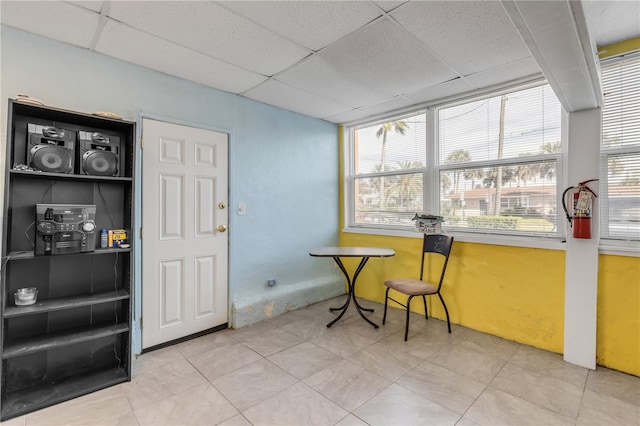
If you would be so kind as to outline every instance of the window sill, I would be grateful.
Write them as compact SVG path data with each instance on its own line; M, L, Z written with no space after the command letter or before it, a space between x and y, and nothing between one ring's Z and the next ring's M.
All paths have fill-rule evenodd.
M601 240L599 247L599 254L615 255L619 256L636 257L640 257L640 241L625 241L605 240Z
M483 244L533 248L555 250L565 250L566 246L564 239L557 237L524 236L461 232L443 230L443 233L454 237L456 241ZM414 231L398 229L372 228L362 228L352 227L343 229L343 233L350 233L397 237L422 238L424 234Z
M566 250L565 238L555 237L519 236L513 235L488 234L456 232L444 230L444 234L454 236L457 241L481 244L510 246L554 250ZM628 241L602 240L599 245L599 254L603 254L632 257L640 257L640 241ZM354 227L342 229L344 233L366 234L382 236L416 238L422 238L423 234L414 231L398 229L378 228L360 228Z

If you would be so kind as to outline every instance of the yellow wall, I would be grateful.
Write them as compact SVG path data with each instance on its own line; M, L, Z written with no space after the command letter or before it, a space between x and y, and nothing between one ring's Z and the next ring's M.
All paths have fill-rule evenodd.
M443 288L443 294L453 323L554 352L562 353L564 341L564 302L565 254L561 251L455 242ZM640 376L640 257L601 255L599 259L597 341L597 364ZM381 259L371 259L357 281L356 295L383 304L385 287L382 283L385 279L395 277L418 277L420 263L421 239L340 232L339 241L341 246L372 246L389 247L396 251L396 257ZM444 313L437 299L429 298L430 315L444 320ZM340 229L344 229L344 192L341 184L340 193ZM422 305L419 301L412 305L414 312L424 313ZM346 260L345 264L352 272L357 265ZM340 183L344 180L341 154ZM339 141L342 145L342 130Z
M564 297L564 252L559 251L454 242L442 292L448 307L452 322L474 329L561 354L563 347ZM383 303L385 287L382 283L385 279L396 277L418 278L422 240L418 238L390 237L359 234L341 233L340 244L346 246L374 246L389 247L397 252L395 257L384 259L371 259L357 281L356 293L359 297ZM428 306L430 315L445 320L445 314L437 298L430 298ZM412 302L412 311L425 313L420 300ZM350 262L347 267L353 270L357 265ZM428 277L437 283L438 276Z
M634 51L640 49L640 36L635 38L631 39L617 43L600 47L598 49L598 54L601 59L607 58L613 56L619 55L627 52Z
M608 255L599 255L597 334L596 361L601 365L640 376L640 258Z

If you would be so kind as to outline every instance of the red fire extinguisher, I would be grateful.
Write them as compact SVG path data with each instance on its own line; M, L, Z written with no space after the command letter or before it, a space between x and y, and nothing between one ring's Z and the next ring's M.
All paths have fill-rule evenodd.
M597 197L596 193L585 184L595 181L599 179L593 179L582 182L580 182L577 187L569 187L563 192L562 201L563 207L568 221L572 228L572 234L574 238L587 239L591 238L592 199L592 197ZM569 213L566 202L566 195L573 189L572 202L572 214Z

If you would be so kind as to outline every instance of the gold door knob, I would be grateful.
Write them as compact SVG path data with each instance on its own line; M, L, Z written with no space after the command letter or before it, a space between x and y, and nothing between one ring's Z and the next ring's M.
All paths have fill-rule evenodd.
M219 225L216 229L220 232L225 232L227 229L228 228L224 225Z
M220 202L218 205L219 209L224 209L226 208L226 204L224 202Z

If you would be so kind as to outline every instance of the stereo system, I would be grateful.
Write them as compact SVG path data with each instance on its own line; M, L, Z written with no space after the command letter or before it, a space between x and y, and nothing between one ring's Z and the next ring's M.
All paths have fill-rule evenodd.
M49 126L28 123L27 166L35 170L52 173L71 174L117 177L121 176L123 165L122 149L120 137L106 134L95 131L75 131Z
M95 232L96 226L95 221L96 205L56 204L36 204L36 234L35 255L71 254L75 253L90 252L95 250Z

